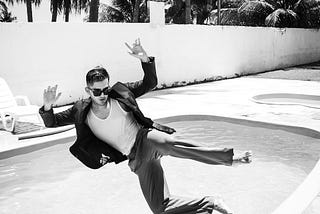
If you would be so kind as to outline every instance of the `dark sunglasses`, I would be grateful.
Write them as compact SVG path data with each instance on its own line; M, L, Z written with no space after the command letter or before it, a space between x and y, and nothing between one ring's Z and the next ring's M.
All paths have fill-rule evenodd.
M105 94L103 95L108 95L109 91L110 91L110 87L105 87L107 88L99 89L95 89L89 88L92 92L94 96L99 96L103 93Z

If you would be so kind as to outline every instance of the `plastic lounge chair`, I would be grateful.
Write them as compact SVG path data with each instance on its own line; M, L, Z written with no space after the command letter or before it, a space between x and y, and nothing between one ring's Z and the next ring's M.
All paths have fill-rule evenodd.
M7 122L8 117L14 117L15 120L12 121L14 127L14 123L18 118L26 116L35 116L39 122L39 124L43 125L43 121L41 117L38 112L39 107L35 105L31 105L29 99L25 96L13 96L13 95L8 85L4 79L0 77L0 122L7 131L11 131L12 127L13 128L11 123L10 126Z

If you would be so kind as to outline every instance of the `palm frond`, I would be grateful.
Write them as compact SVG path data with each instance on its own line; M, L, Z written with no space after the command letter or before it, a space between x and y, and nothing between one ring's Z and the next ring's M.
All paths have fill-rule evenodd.
M297 14L294 11L290 10L286 10L281 8L276 10L267 17L265 22L266 26L271 27L278 27L282 28L287 27L297 27L299 19Z
M242 4L239 8L238 11L240 23L241 25L256 26L264 26L265 24L265 20L268 15L273 12L274 8L272 5L264 1L252 0L254 1L247 1Z
M221 10L221 25L239 25L239 20L238 9L236 8L224 8L222 9ZM218 16L218 12L216 8L215 10L212 11L210 17L210 23L208 24L212 24L216 25L217 23Z
M8 8L6 4L4 3L6 2L0 1L0 22L11 22L17 19L15 18L17 17L12 16L12 13L8 11Z
M51 0L50 5L50 10L51 12L55 9L53 8L56 7L59 14L63 11L63 0Z
M230 8L227 10L223 10L221 14L221 25L239 25L240 22L237 8Z
M4 11L8 10L7 5L4 3L6 2L0 1L0 11Z

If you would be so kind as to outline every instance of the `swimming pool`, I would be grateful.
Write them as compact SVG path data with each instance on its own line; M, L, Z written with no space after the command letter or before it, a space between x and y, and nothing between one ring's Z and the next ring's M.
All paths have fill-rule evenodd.
M319 159L320 149L320 133L307 129L283 126L219 117L199 116L180 116L161 119L159 122L163 122L177 129L177 138L184 138L203 143L210 146L223 147L233 147L237 150L253 150L254 158L252 164L233 167L217 166L212 166L189 160L185 160L168 157L163 158L163 165L171 193L176 195L195 196L218 194L222 196L230 206L238 213L248 214L253 213L271 213L305 178ZM111 164L97 170L91 170L86 168L69 154L68 148L73 142L68 142L30 153L0 160L0 213L78 213L111 213L151 213L140 191L137 178L129 169L126 162L117 165ZM309 209L308 214L313 214L315 209Z
M279 93L275 93L271 94L262 94L254 96L252 99L254 102L266 104L283 105L299 105L314 108L320 108L320 96L315 95L299 94Z

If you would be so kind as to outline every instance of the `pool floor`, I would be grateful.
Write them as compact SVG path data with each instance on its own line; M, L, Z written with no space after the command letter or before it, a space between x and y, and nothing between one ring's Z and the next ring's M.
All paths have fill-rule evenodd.
M181 121L167 124L176 129L178 138L202 142L206 145L217 147L232 147L236 150L252 150L254 154L253 163L229 167L225 166L214 166L196 162L191 160L179 159L171 157L164 157L162 161L170 191L174 195L193 197L208 195L219 195L223 197L228 205L238 214L258 214L270 213L300 184L311 170L319 158L320 148L319 139L276 129L249 126L220 121ZM85 167L69 153L68 148L73 142L69 142L26 154L6 159L0 161L0 213L7 214L21 213L28 214L40 213L95 214L123 214L128 213L147 214L151 213L143 197L136 177L129 169L126 161L118 165L111 164L96 170L91 170ZM316 214L315 210L311 206L305 214Z

